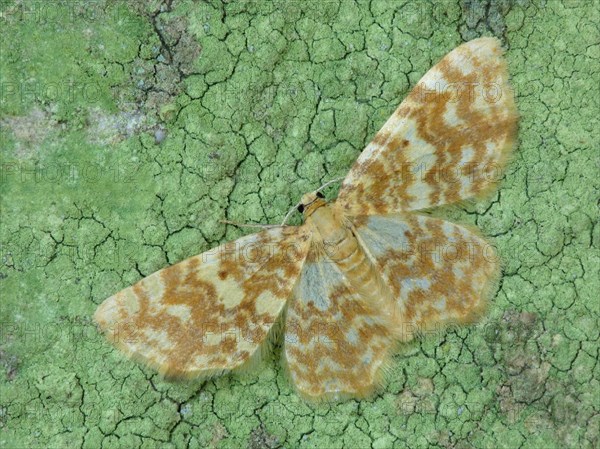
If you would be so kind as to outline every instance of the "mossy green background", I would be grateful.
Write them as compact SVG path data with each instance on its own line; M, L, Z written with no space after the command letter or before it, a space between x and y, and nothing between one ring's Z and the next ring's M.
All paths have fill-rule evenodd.
M1 1L0 20L1 71L0 76L0 296L0 448L272 447L357 448L499 447L530 448L598 447L600 422L599 311L599 255L598 192L600 15L595 1L410 1L160 2L93 0L89 2ZM498 248L504 264L503 277L485 320L469 328L454 328L411 344L395 357L388 385L373 399L315 406L298 400L275 357L254 373L190 383L170 383L123 357L96 332L90 316L103 299L156 270L247 232L218 222L225 218L241 222L277 223L301 194L345 173L366 144L416 82L442 56L464 41L486 34L503 40L521 117L518 148L495 197L444 213L448 218L477 225Z

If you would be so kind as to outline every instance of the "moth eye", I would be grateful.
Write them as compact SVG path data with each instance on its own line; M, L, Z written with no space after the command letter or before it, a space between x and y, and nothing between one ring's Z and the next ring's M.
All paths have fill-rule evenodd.
M297 208L297 210L301 213L305 212L304 211L304 205L300 204Z
M316 193L317 197L318 197L323 199L324 197L323 193L319 191L319 192Z

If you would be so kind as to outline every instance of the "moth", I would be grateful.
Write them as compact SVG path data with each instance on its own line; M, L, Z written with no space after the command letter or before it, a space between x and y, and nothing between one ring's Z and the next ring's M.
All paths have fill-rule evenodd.
M499 40L486 36L458 46L426 73L360 155L343 182L336 201L328 204L320 190L303 195L299 207L304 219L302 226L274 226L225 244L154 273L102 302L93 317L103 332L118 348L168 377L208 377L247 367L259 358L267 343L283 334L282 358L291 382L302 397L313 400L368 396L380 384L398 344L449 323L468 323L478 319L495 288L500 270L494 250L476 230L421 213L429 208L480 198L493 190L514 145L518 117Z

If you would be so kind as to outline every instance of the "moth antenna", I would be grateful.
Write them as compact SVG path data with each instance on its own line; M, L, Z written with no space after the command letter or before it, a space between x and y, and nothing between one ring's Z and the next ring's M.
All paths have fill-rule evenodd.
M298 202L298 203L291 208L285 216L281 225L281 226L285 226L285 224L293 212L301 205L301 201Z
M324 184L317 189L316 192L320 192L321 191L325 188L332 184L343 180L344 178L345 177L341 177L329 181Z
M246 227L255 228L268 229L272 228L281 227L280 225L276 225L254 224L250 224L240 223L228 220L219 220L221 223L228 224L240 227Z

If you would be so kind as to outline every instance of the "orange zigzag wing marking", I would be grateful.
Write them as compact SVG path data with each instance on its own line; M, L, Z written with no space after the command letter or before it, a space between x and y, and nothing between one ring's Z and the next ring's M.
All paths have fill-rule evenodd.
M343 183L337 201L350 216L394 213L402 211L417 210L448 204L483 194L491 190L499 179L506 160L513 147L516 131L517 115L499 40L493 38L480 38L461 45L447 55L424 76L361 154Z
M311 251L287 310L284 354L291 379L297 389L304 397L312 400L335 399L346 397L363 397L372 392L379 382L379 372L385 365L394 341L386 319L363 303L364 299L355 291L335 263L325 257L319 258Z
M368 256L379 270L384 281L397 299L404 323L411 330L406 330L405 335L425 332L448 323L466 323L475 320L484 311L486 299L492 292L499 275L498 261L493 247L473 231L447 221L414 214L360 217L355 220L357 237Z
M94 318L109 340L130 356L142 361L169 377L185 377L208 376L241 366L255 353L282 311L299 275L310 245L310 236L306 227L286 227L271 229L230 242L152 274L104 301L97 309Z

